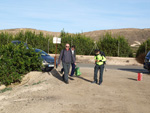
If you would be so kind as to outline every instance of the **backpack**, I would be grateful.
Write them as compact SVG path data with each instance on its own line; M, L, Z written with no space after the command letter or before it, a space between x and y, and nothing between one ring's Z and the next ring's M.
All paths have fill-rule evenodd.
M102 57L103 55L105 58L105 53L101 51L100 53Z
M100 55L103 57L105 57L105 53L101 51L100 50ZM104 64L106 64L106 61L104 61Z

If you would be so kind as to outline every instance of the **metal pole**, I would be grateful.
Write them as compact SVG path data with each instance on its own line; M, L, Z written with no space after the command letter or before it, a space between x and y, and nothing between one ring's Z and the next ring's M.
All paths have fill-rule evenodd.
M49 53L49 38L48 40L48 55Z
M146 41L145 48L145 55L147 52L147 43Z
M118 42L118 57L119 55L119 40Z
M27 43L27 39L29 38L26 38L26 45Z

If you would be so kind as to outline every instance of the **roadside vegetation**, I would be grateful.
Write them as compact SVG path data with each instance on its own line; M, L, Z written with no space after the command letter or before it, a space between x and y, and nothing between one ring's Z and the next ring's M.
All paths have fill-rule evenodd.
M3 88L5 89L0 90L0 93L3 93L7 91L11 91L13 89L9 87L7 88Z
M150 39L147 40L141 44L137 51L136 56L138 62L143 64L144 62L145 57L148 52L150 49Z
M65 43L69 43L70 45L74 45L76 46L76 50L78 55L94 55L94 49L98 48L103 51L105 52L106 56L110 56L127 57L133 57L132 50L129 45L127 40L122 36L114 37L110 34L112 33L106 33L103 37L99 37L99 41L96 42L89 37L87 37L83 34L82 33L72 34L66 33L63 29L59 37L61 37L61 44L58 44L58 46L57 53L58 53L65 47ZM18 40L22 41L35 48L41 49L48 53L55 53L55 49L56 47L54 43L53 45L53 38L52 34L50 37L49 35L45 36L41 31L39 34L34 33L36 32L26 31L22 31L14 35L2 32L0 34L0 45L5 45L9 43L13 40ZM98 46L95 46L96 45Z
M38 35L34 32L28 31L22 31L14 35L10 34L6 32L1 32L0 35L0 84L10 85L12 83L16 82L20 82L24 74L25 74L31 71L40 70L41 72L41 66L42 62L39 58L40 56L39 54L34 52L35 50L31 48L36 48L41 49L48 53L53 53L54 55L56 46L57 45L53 44L53 36L46 35L45 37L41 31ZM61 39L61 44L58 44L57 49L57 53L61 53L59 52L64 48L66 43L69 43L70 45L74 45L76 46L76 50L78 55L94 55L94 49L98 48L104 52L106 56L131 57L133 57L133 53L132 50L124 36L120 36L114 37L110 33L106 33L103 37L99 37L99 40L96 42L89 37L87 37L81 33L74 34L70 34L65 32L62 30L60 35ZM137 59L142 54L146 55L146 51L150 49L150 40L148 40L142 44L139 48L136 54ZM27 43L29 47L29 49L28 49L22 44L16 46L10 43L14 40L18 40ZM146 44L147 45L147 49L145 51L145 49Z
M133 53L131 48L128 43L128 42L123 36L113 37L112 37L111 33L106 33L101 39L100 37L98 43L97 41L98 49L99 47L101 51L102 50L107 56L111 56L126 57L133 57Z
M25 74L31 71L37 71L41 69L42 60L41 62L40 58L40 54L35 52L35 51L31 46L28 50L24 45L25 44L14 45L10 43L11 44L2 45L0 48L0 84L2 84L7 85L5 86L12 84L10 83L20 82L24 74Z

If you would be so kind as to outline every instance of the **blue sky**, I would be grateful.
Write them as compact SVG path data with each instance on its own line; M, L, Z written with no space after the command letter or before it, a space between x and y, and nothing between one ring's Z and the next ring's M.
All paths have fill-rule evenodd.
M146 28L150 28L150 0L0 0L0 29L27 28L31 28L41 30L51 31L55 32L59 32L64 29L66 32L75 33L87 32L91 31L100 30L114 29L127 28L139 28L141 29Z

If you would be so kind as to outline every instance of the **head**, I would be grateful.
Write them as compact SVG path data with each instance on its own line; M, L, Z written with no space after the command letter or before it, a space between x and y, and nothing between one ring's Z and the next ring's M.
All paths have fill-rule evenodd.
M69 49L70 47L71 46L67 43L65 46L66 49Z
M95 55L96 55L100 54L100 50L96 49L95 51Z
M75 45L71 46L71 50L75 50L75 46L73 46Z

